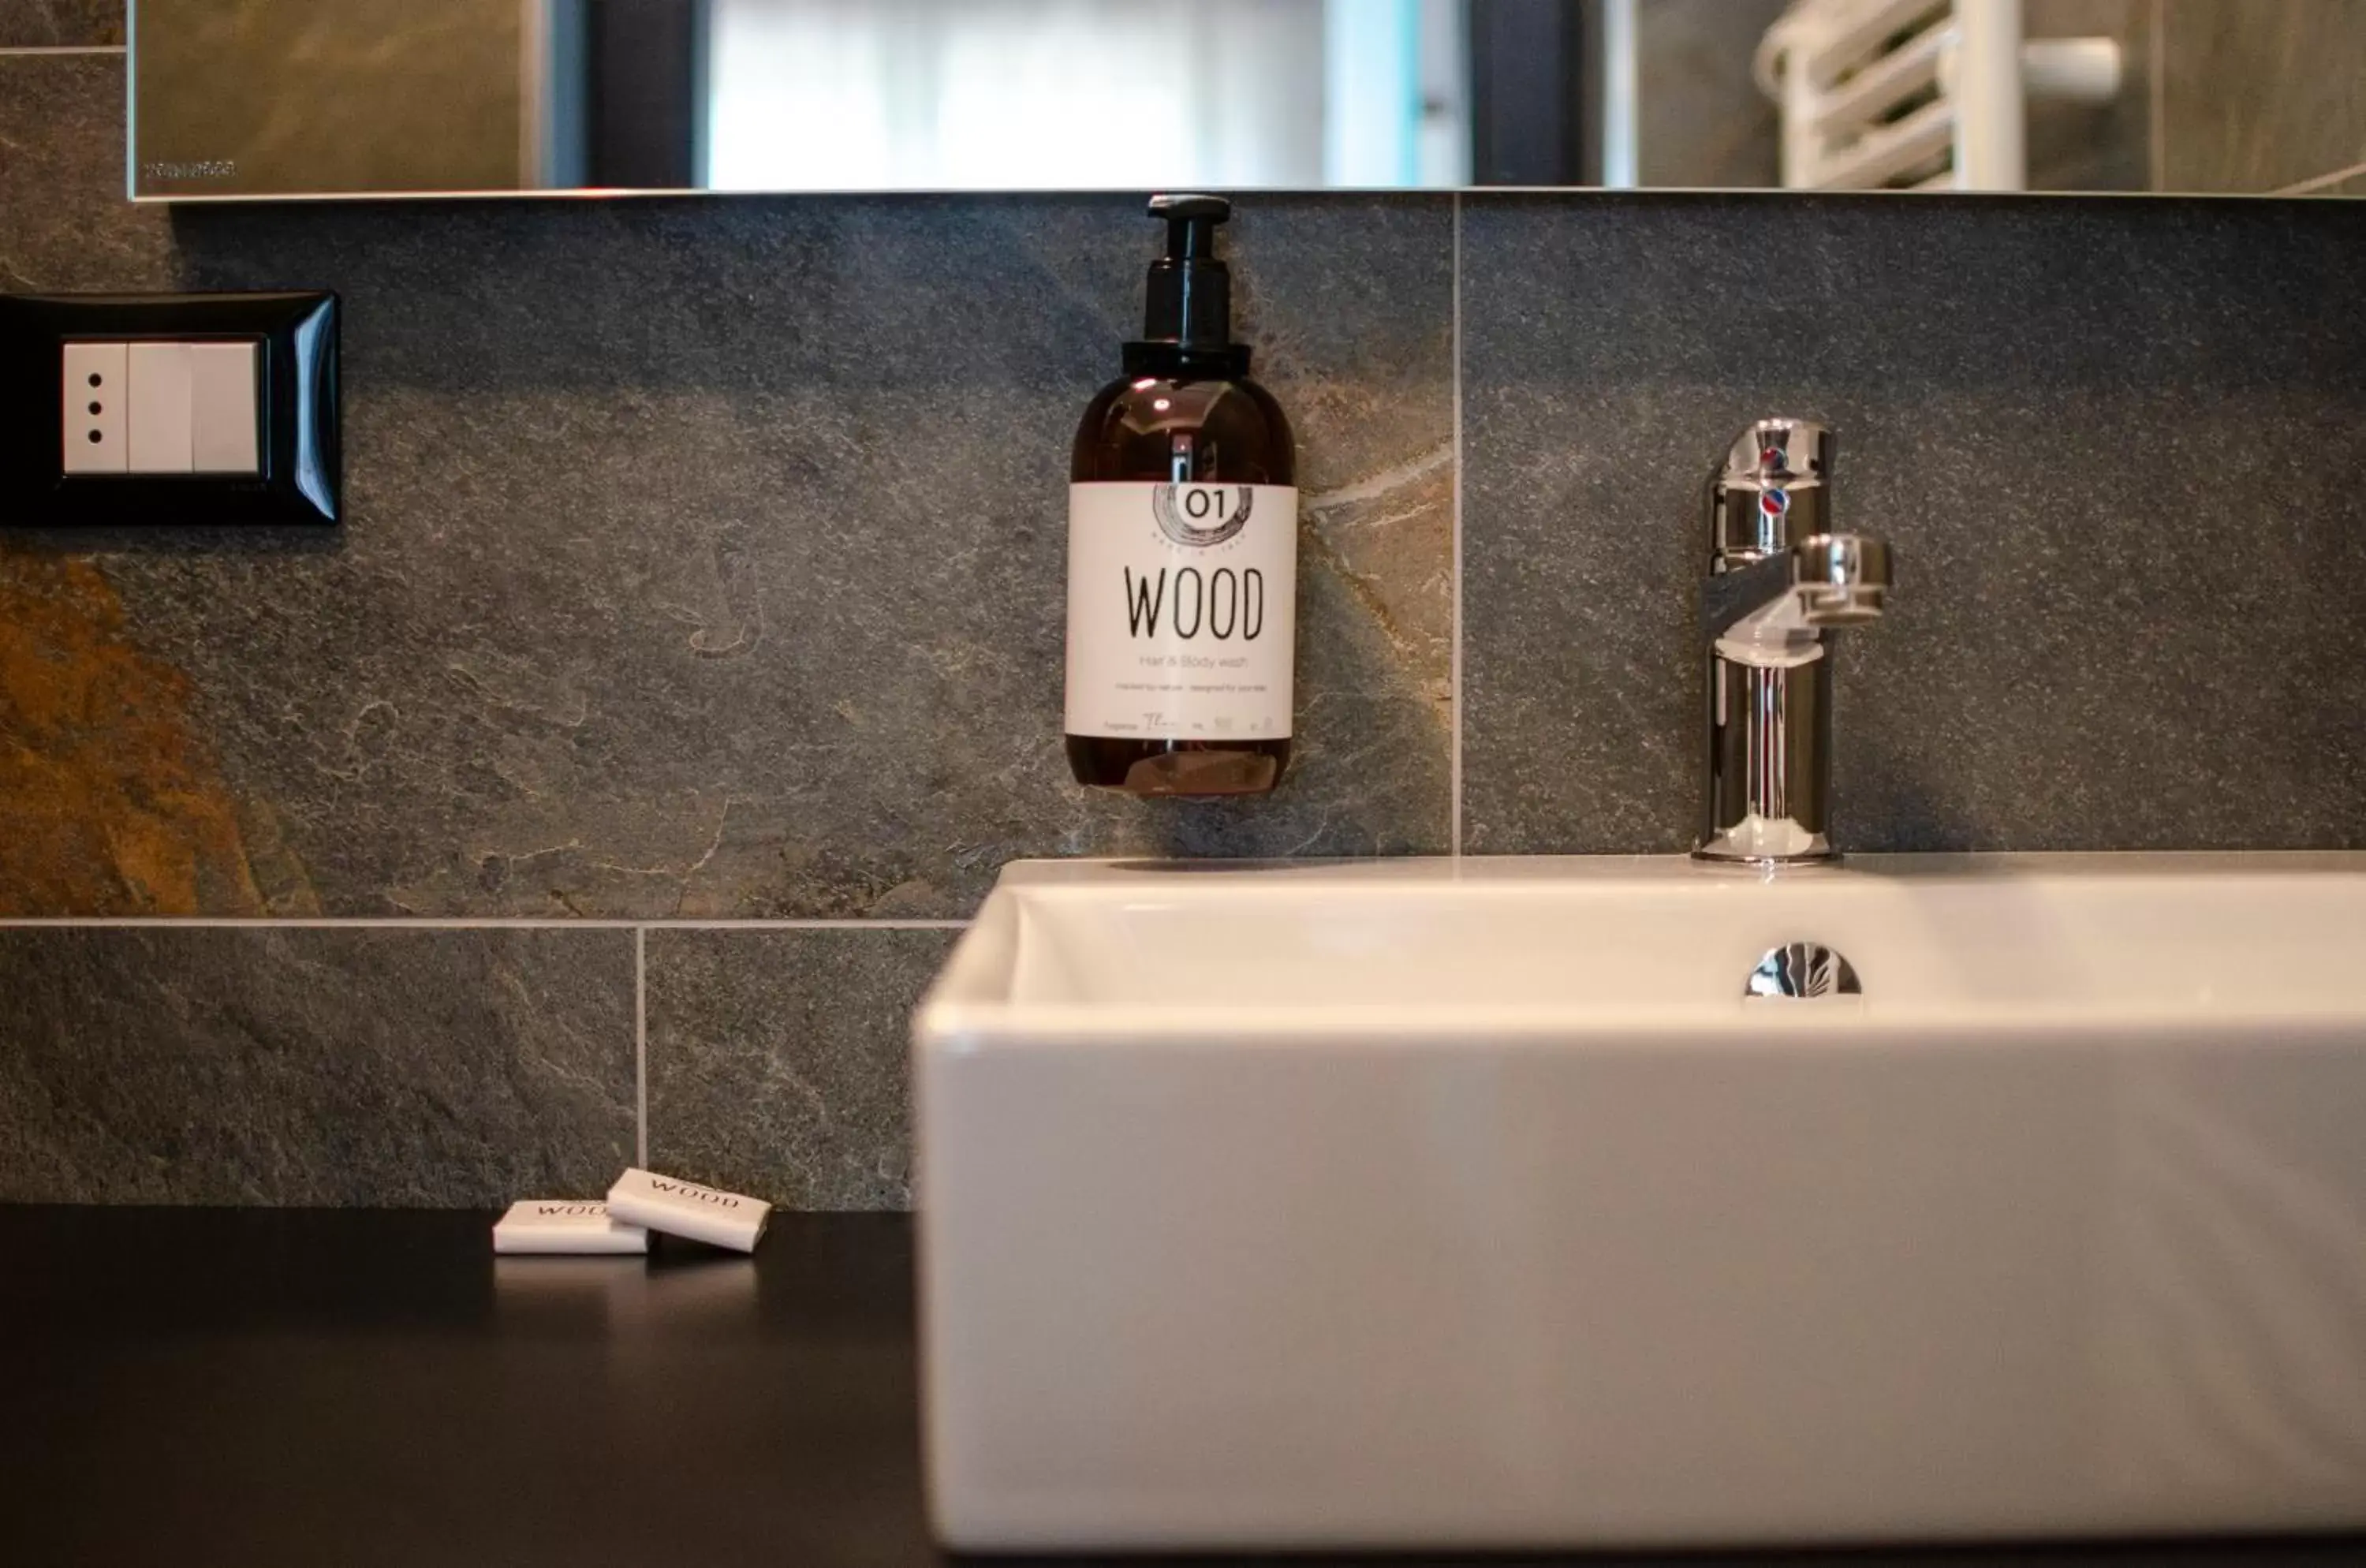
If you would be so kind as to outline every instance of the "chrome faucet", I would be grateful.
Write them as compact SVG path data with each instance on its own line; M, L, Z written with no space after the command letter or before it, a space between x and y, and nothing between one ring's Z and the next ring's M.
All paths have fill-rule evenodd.
M1739 436L1709 487L1710 567L1703 587L1703 622L1708 646L1708 770L1704 831L1693 853L1701 859L1765 863L1817 861L1834 856L1829 835L1832 686L1830 631L1878 619L1890 581L1889 547L1877 536L1829 532L1832 434L1818 423L1776 417L1761 421Z

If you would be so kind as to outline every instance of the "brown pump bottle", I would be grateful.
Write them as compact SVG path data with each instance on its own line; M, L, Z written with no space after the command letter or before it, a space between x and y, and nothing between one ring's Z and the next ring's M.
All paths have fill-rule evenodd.
M1278 784L1290 753L1295 610L1296 495L1293 437L1279 402L1248 377L1250 347L1232 341L1229 271L1215 254L1215 230L1231 213L1226 199L1198 195L1154 197L1148 212L1169 226L1165 254L1149 266L1144 337L1122 345L1122 377L1102 389L1084 412L1072 454L1065 750L1078 782L1144 796L1218 796L1268 793Z

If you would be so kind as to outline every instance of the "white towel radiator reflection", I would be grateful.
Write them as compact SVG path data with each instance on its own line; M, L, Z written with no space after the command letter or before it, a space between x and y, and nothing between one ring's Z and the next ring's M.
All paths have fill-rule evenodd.
M2019 190L2026 187L2026 101L2033 96L2105 102L2120 90L2123 70L2120 45L2111 39L2023 39L2021 0L1797 0L1766 32L1757 51L1753 74L1780 109L1782 183L1790 188Z

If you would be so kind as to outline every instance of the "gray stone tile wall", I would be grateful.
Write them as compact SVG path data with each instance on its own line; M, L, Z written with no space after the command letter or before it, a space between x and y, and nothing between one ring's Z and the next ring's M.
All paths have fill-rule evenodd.
M40 591L62 554L91 565L82 618L118 616L164 720L189 736L188 786L204 799L217 874L168 886L107 859L110 824L0 852L0 908L39 913L27 882L82 887L85 912L788 917L960 917L1013 855L1093 852L1389 854L1447 848L1452 429L1450 198L1272 198L1244 205L1235 247L1243 333L1299 430L1304 505L1300 750L1283 793L1256 807L1144 805L1093 796L1069 784L1058 738L1066 460L1076 421L1139 321L1141 275L1158 234L1127 199L1094 197L498 203L176 210L126 209L114 160L90 153L121 107L90 61L7 62L52 104L82 93L95 103L35 189L0 185L8 281L20 288L323 287L343 291L348 524L332 538L229 539L163 529L137 538L15 540L0 557L0 597ZM56 797L64 815L110 808L88 791ZM80 649L44 649L71 679Z
M1763 412L1820 414L1842 430L1841 516L1898 543L1894 611L1841 654L1840 837L1857 849L2366 845L2366 627L2353 609L2366 528L2339 458L2366 423L2359 295L2366 209L2353 205L1802 198L1255 197L1236 225L1245 331L1300 428L1306 502L1301 767L1271 802L1186 809L1089 797L1067 784L1057 748L1062 484L1072 423L1130 328L1151 234L1122 199L1067 197L135 209L122 201L119 59L0 56L0 288L336 288L345 292L349 524L333 535L0 536L0 918L430 916L465 928L129 926L0 929L0 1200L492 1204L602 1189L647 1134L650 1160L799 1207L907 1202L905 1015L955 933L844 924L848 918L960 920L1010 857L1079 853L1370 854L1448 850L1458 727L1469 852L1681 850L1696 807L1699 486L1733 431ZM700 917L817 918L821 929L688 929Z
M904 1209L910 1203L908 1020L922 993L950 951L957 931L838 927L788 931L656 929L647 935L648 1155L655 1168L796 1208L831 1210Z
M74 48L118 45L125 41L125 8L123 0L0 0L0 49L28 48Z
M0 1201L433 1207L500 1205L520 1197L602 1192L636 1149L633 933L599 929L524 931L118 926L0 930Z
M1841 433L1834 502L1841 525L1887 536L1898 559L1887 618L1845 637L1837 662L1836 838L1861 851L2355 847L2366 844L2366 629L2349 586L2366 578L2366 503L2338 456L2366 422L2366 318L2354 306L2366 270L2366 209L2345 204L1927 199L1906 205L1822 197L1640 198L1577 214L1564 203L1511 197L1466 198L1462 223L1464 848L1474 852L1683 851L1696 832L1704 703L1695 593L1706 556L1703 490L1710 468L1751 419L1774 413L1820 418Z

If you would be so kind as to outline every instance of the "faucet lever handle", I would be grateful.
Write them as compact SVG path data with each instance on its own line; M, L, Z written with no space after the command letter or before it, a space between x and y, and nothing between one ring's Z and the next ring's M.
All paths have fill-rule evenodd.
M1829 429L1812 421L1777 417L1759 420L1737 438L1709 486L1709 518L1713 570L1725 571L1782 551L1797 540L1827 532L1831 526L1829 479L1836 441Z
M1758 420L1737 437L1727 457L1722 478L1725 482L1757 486L1776 485L1794 487L1828 481L1837 441L1830 428L1812 421L1777 416Z

